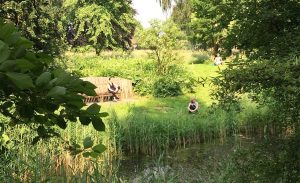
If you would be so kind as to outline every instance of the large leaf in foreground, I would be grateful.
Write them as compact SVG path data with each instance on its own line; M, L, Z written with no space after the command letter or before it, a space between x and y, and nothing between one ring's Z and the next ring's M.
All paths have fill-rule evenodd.
M6 74L11 81L20 89L22 90L23 89L27 89L33 87L34 87L31 77L29 75L21 73L17 73L9 72L11 73L6 73Z

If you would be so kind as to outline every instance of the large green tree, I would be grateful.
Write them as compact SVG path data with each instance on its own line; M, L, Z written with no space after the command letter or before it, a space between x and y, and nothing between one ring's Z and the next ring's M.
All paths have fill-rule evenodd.
M176 3L172 9L171 19L181 28L181 30L185 31L187 34L191 33L190 24L191 20L191 16L193 12L192 0L185 0L185 1L181 1Z
M0 18L7 20L12 21L22 33L25 37L34 42L34 47L36 51L42 51L49 54L58 54L63 45L64 33L62 18L64 16L62 6L63 1L59 0L4 0L0 2Z
M227 29L229 24L232 19L232 5L230 2L223 0L217 0L212 1L208 0L192 0L193 12L191 15L190 30L191 30L190 39L193 44L200 48L204 49L213 48L213 54L216 54L222 46L225 39L227 33Z
M293 53L299 54L300 30L299 32L300 12L300 6L299 1L295 0L280 1L268 0L263 0L259 1L253 0L245 0L239 1L235 0L231 0L226 2L226 3L232 7L231 11L230 22L228 26L228 33L226 39L226 43L225 47L229 49L235 46L240 49L247 51L248 54L256 55L260 57L269 58L273 56L278 57L283 57ZM220 22L225 22L227 21L221 18Z
M83 37L87 39L88 44L92 44L95 49L98 55L103 49L107 49L120 48L127 49L131 47L131 41L135 28L136 24L136 20L134 18L135 11L133 9L131 5L131 1L129 0L105 1L107 0L79 0L73 1L67 0L64 5L68 12L68 22L74 22L76 31L75 39L79 39Z

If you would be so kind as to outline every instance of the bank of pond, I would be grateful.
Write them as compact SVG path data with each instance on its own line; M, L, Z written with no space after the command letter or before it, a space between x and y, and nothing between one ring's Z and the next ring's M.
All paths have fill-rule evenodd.
M236 138L254 135L261 138L275 130L270 126L269 113L263 109L258 109L253 105L249 105L243 110L239 112L227 111L207 107L203 107L197 114L188 114L186 107L172 110L160 105L160 109L148 110L143 106L127 103L120 104L110 103L103 107L110 115L103 119L106 126L106 132L96 132L92 126L82 126L76 123L69 125L66 130L61 131L61 138L54 138L40 141L35 145L31 145L32 140L37 135L25 126L6 127L12 141L10 149L2 152L2 159L0 165L1 175L0 180L6 182L100 182L120 182L124 181L147 182L174 179L174 182L185 182L183 175L203 181L211 176L207 172L200 176L196 175L197 167L203 170L207 169L206 166L217 165L226 154L230 154L234 147L241 145L241 141ZM83 147L83 142L87 137L93 140L93 144L103 143L107 150L97 159L84 157L83 153L76 153L70 148L76 143L79 149ZM191 169L186 171L178 171L187 169L189 163L192 163Z

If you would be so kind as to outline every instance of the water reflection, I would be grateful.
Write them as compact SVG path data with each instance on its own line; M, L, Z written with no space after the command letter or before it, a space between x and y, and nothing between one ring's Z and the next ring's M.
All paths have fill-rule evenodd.
M205 182L209 177L211 172L218 168L218 164L232 152L238 146L243 146L251 143L251 139L244 138L241 136L237 136L234 138L229 138L224 141L216 140L209 143L192 145L190 147L174 150L168 153L162 153L161 155L153 157L147 156L129 156L120 161L119 175L124 180L131 182L160 182L169 181L173 179L177 182Z

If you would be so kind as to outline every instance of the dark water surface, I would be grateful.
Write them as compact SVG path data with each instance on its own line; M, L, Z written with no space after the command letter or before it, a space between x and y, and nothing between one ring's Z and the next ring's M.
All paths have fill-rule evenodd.
M120 163L119 170L119 176L124 180L131 182L201 182L205 182L210 179L211 172L215 171L219 166L220 162L230 155L236 147L243 146L253 143L251 139L248 139L242 136L238 136L221 141L219 139L209 143L193 145L185 148L177 149L171 151L154 157L146 156L132 156L124 158Z

